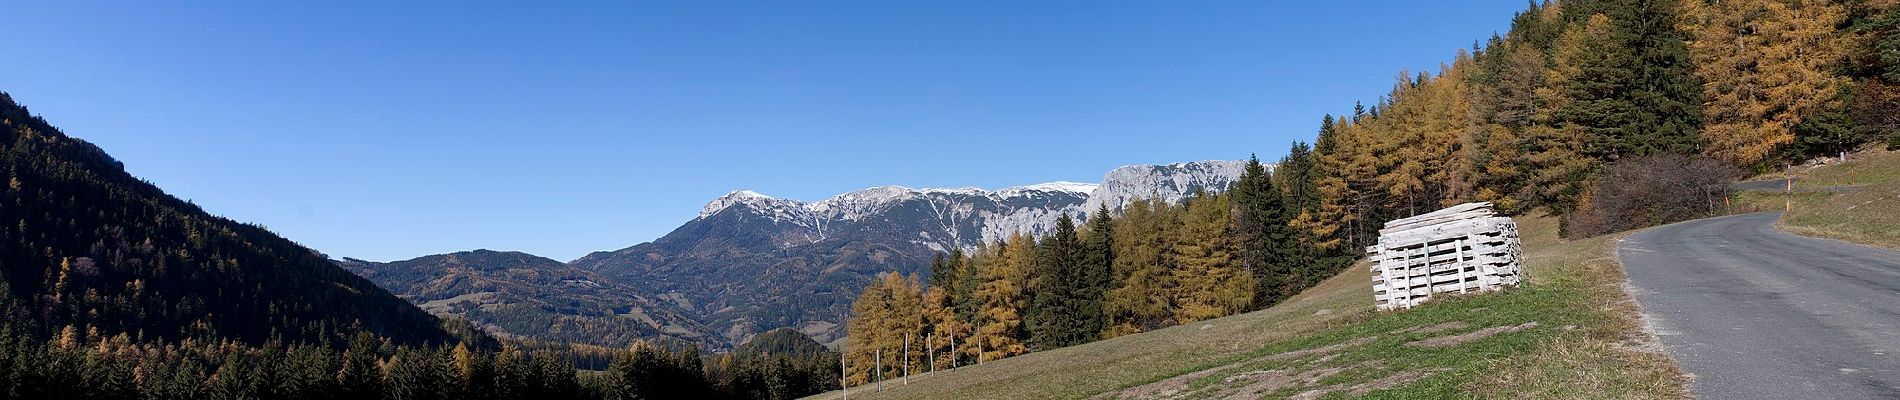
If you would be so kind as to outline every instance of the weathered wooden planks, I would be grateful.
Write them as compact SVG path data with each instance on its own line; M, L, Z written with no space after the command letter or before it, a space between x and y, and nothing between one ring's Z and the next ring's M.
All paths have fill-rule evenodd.
M1519 267L1522 252L1514 221L1506 217L1497 217L1490 203L1468 203L1386 223L1377 244L1367 248L1369 257L1373 262L1373 286L1376 303L1380 309L1408 308L1428 300L1434 293L1488 291L1519 283Z

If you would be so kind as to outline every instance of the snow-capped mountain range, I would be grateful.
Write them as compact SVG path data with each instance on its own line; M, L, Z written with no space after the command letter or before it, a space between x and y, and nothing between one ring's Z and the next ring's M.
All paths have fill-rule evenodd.
M872 276L882 272L926 273L932 254L992 243L1018 233L1040 236L1052 232L1060 214L1082 219L1102 205L1115 210L1135 198L1159 198L1175 203L1201 189L1223 191L1237 179L1246 163L1239 161L1202 161L1165 165L1135 165L1108 172L1101 184L1055 182L990 190L974 188L939 189L884 186L855 191L814 202L778 198L748 190L733 191L706 204L696 218L658 240L615 251L593 253L569 264L618 278L653 295L677 300L679 306L734 344L771 328L791 326L824 341L842 336L842 318L851 302Z
M1174 203L1192 194L1195 189L1223 190L1239 176L1246 163L1238 161L1200 161L1165 165L1131 165L1112 170L1100 184L1061 181L989 190L978 188L912 188L900 186L881 186L846 193L812 203L773 197L749 190L733 191L710 202L702 208L698 218L705 219L732 207L741 207L776 222L810 229L807 239L811 242L823 240L838 223L865 220L912 201L927 205L943 232L935 236L923 231L920 239L936 251L947 251L952 248L972 249L980 243L993 243L1018 233L1040 237L1053 231L1056 218L1065 213L1081 221L1100 207L1118 209L1135 199L1161 198ZM972 228L978 235L961 235ZM810 243L783 243L788 247ZM979 207L985 204L995 204L1003 207Z

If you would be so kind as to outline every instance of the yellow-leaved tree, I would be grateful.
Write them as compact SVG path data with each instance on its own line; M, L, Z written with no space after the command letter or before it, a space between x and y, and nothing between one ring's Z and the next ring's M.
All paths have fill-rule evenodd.
M1693 36L1688 42L1695 64L1695 72L1703 81L1705 154L1741 166L1750 166L1767 159L1778 147L1795 142L1795 127L1806 118L1838 102L1840 89L1849 81L1834 71L1846 54L1849 39L1837 30L1847 17L1847 8L1842 2L1826 0L1683 0L1682 27Z
M1018 233L1012 236L1004 243L995 247L993 261L983 263L978 271L980 282L973 296L979 305L970 348L960 350L973 352L979 361L993 360L1028 352L1024 342L1024 313L1029 297L1026 290L1036 257L1035 243L1033 238Z
M1211 195L1201 192L1187 202L1184 217L1176 234L1178 241L1169 247L1168 260L1174 267L1171 273L1175 283L1171 298L1174 303L1174 321L1183 324L1230 315L1245 310L1253 301L1255 279L1235 261L1233 245L1228 234L1230 219L1230 203L1226 195Z

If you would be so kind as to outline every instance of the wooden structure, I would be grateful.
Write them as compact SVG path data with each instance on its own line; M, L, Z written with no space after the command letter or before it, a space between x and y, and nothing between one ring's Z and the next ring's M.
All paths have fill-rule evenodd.
M1496 215L1489 202L1463 204L1386 223L1376 245L1366 248L1371 265L1375 305L1382 310L1408 308L1428 300L1436 293L1461 293L1491 291L1518 284L1522 250L1515 223L1509 218Z

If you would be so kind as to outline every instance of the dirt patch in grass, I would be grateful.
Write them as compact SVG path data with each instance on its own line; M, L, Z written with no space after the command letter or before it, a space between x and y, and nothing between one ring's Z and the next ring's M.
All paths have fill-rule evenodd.
M1408 346L1428 348L1449 347L1490 337L1498 334L1514 332L1535 327L1539 324L1533 321L1517 325L1492 327L1462 334L1436 337L1405 343ZM1435 325L1426 329L1439 326Z
M1223 379L1222 389L1210 392L1207 397L1218 398L1258 398L1264 395L1287 389L1313 386L1322 380L1350 369L1369 368L1381 368L1378 362L1364 362L1350 366L1330 367L1307 370L1293 369L1280 369L1251 371Z
M1189 389L1191 382L1215 376L1243 366L1271 362L1280 362L1318 355L1325 355L1372 342L1374 338L1360 338L1345 342L1313 348L1284 352L1228 364L1117 391L1095 396L1096 399L1160 399L1179 398L1192 393ZM1222 379L1229 384L1242 379L1257 381L1247 386L1263 385L1254 389L1264 390L1268 386L1273 386L1272 391L1297 379L1316 381L1340 372L1337 368L1326 373L1324 369L1302 373L1298 371L1253 371L1241 373ZM1258 375L1258 379L1237 377ZM1315 362L1323 362L1331 358L1323 358ZM1279 380L1277 385L1272 383Z
M1351 396L1364 396L1375 391L1395 388L1431 376L1434 371L1402 371L1369 381L1355 384L1338 384L1306 391L1300 393L1290 397L1292 399L1303 400L1316 399L1335 392L1344 392Z
M1394 334L1404 334L1415 333L1428 334L1469 327L1469 324L1463 321L1453 321L1422 327L1410 328L1394 332Z

